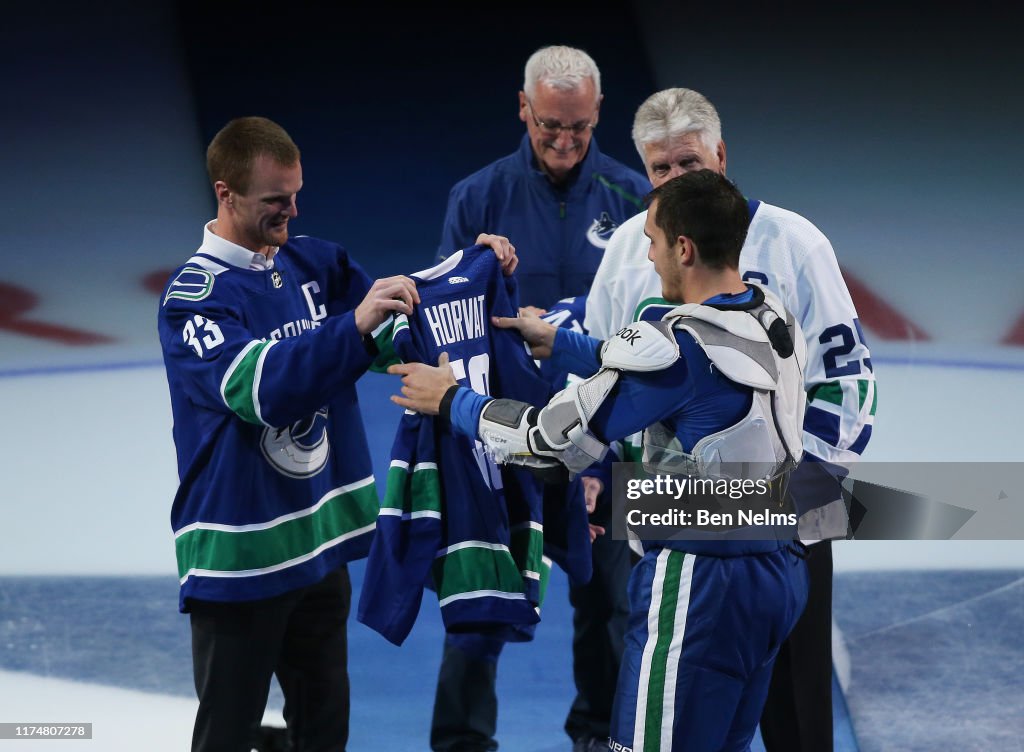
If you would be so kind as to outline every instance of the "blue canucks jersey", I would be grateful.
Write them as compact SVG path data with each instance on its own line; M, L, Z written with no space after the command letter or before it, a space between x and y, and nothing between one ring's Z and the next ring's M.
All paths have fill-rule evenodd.
M307 237L292 238L279 249L266 269L251 269L248 264L254 254L215 235L208 226L203 246L172 276L161 298L158 327L169 386L180 484L171 511L180 583L180 607L184 612L189 598L217 601L262 599L312 584L344 562L366 555L375 524L377 496L354 383L372 360L355 325L353 311L370 287L370 279L339 245Z
M408 411L403 417L394 442L385 495L378 519L378 532L371 550L357 618L398 645L405 639L415 620L424 587L430 580L437 593L447 631L503 630L525 625L537 623L542 580L542 529L539 484L522 469L499 468L485 453L480 442L454 433L448 423ZM455 253L433 268L413 275L421 300L412 317L395 316L391 338L397 356L407 362L435 363L444 351L458 381L480 394L493 394L544 405L549 392L517 332L491 327L490 316L516 316L515 283L503 277L495 255L487 247L477 246Z

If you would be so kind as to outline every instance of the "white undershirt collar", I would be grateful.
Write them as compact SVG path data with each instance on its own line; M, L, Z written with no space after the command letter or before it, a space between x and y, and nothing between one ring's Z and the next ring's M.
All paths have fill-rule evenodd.
M239 268L260 271L272 269L274 265L274 256L279 248L275 246L270 249L269 259L262 254L256 253L223 238L212 231L217 220L213 219L204 226L204 240L198 252L210 256L230 265Z

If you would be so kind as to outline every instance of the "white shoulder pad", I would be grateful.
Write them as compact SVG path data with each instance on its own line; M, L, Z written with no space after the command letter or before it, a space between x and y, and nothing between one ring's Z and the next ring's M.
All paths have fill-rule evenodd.
M720 309L700 304L693 303L678 305L663 316L663 320L672 320L684 315L707 322L735 335L753 342L769 342L767 331L771 321L762 321L760 326L755 318L748 316L736 315L737 311ZM786 322L787 312L781 300L768 289L752 282L746 283L757 288L763 295L765 305L779 318Z
M676 307L664 315L664 320L675 319L682 316L695 318L706 322L734 335L753 342L770 342L767 333L757 320L741 311L723 310L700 304L685 304Z
M745 310L724 310L700 304L686 304L678 306L665 314L664 321L671 322L674 327L688 331L694 338L717 368L730 379L744 385L763 390L776 389L779 376L779 364L774 353L768 331L775 319L787 320L787 313L778 298L762 288L758 288L764 295L764 307L759 314Z
M743 385L762 390L772 390L778 386L778 371L772 372L765 368L765 363L761 362L738 349L726 346L705 345L704 349L708 357L721 372L731 380ZM699 336L692 328L683 326L694 334L699 342Z
M623 328L604 343L601 349L601 362L603 367L636 372L664 370L679 359L679 348L670 323L641 321L633 323Z

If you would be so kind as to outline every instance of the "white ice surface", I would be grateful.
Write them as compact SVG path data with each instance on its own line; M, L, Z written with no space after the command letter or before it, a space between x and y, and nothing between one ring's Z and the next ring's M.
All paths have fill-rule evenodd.
M168 514L177 483L171 429L170 405L163 368L157 365L133 369L0 378L0 413L4 418L1 574L167 574L176 571ZM1024 393L1024 370L895 365L882 359L876 367L880 387L877 422L864 462L983 461L1020 462L1024 456L1018 428L1024 424L1024 402L1011 396ZM1018 541L843 541L834 544L836 570L1024 567L1024 544ZM362 407L370 416L372 405Z
M61 724L92 723L92 740L64 740L26 739L0 740L0 750L63 750L107 752L178 752L189 749L197 704L195 700L37 676L20 672L0 671L0 722L23 724ZM280 712L269 711L264 718L265 723L284 725Z

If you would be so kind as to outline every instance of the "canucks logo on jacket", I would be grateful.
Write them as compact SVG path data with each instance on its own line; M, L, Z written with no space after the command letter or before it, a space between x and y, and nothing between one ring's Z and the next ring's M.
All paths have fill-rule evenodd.
M588 229L586 235L588 241L594 246L602 250L606 248L613 233L618 226L606 211L602 211L599 217L595 219Z
M537 622L545 568L543 564L540 485L522 469L498 468L478 443L456 435L446 423L408 411L402 418L392 450L392 459L359 605L358 619L398 645L405 639L417 615L424 586L430 582L437 593L447 631L490 631L510 639L522 639L520 628ZM441 264L413 275L421 301L412 317L396 316L390 341L400 360L433 363L445 351L457 380L478 392L512 397L537 404L546 402L549 390L516 332L492 328L490 316L516 316L514 280L503 278L497 259L487 247L475 246L451 255Z

